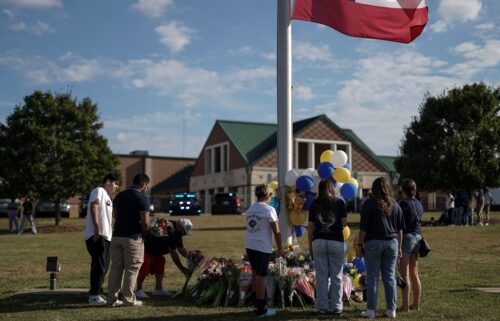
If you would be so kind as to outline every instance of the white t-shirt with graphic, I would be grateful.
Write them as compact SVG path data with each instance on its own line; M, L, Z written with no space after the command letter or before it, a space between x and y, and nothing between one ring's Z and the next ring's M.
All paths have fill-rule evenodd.
M269 223L278 221L277 213L274 208L265 203L260 202L256 202L247 210L246 217L246 226L247 230L246 237L246 248L255 250L266 253L272 253L273 233Z
M98 188L93 189L89 197L87 209L86 222L86 228L84 234L85 241L94 235L94 225L92 221L91 212L91 204L97 199L99 199L98 214L99 234L104 237L104 240L111 241L112 235L112 220L113 204L111 199L105 189L101 187L96 187Z

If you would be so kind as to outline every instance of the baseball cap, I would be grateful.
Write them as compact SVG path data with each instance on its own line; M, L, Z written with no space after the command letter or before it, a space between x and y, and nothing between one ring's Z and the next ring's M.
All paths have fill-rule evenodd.
M183 228L187 235L191 236L192 224L192 222L188 219L179 219L178 222L182 228Z

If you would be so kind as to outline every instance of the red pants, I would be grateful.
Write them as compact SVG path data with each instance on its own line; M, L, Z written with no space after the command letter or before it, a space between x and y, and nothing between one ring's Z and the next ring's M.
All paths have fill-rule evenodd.
M157 256L153 256L146 253L144 253L144 261L140 269L139 274L141 277L145 277L150 274L157 274L164 275L165 263L166 261L163 255Z

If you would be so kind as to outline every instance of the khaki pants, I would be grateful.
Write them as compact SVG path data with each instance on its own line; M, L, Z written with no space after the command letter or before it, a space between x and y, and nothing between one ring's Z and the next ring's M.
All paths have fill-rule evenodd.
M124 237L113 237L111 243L110 251L111 253L111 265L108 284L108 304L111 304L117 300L118 291L121 289L124 304L133 304L136 300L134 292L138 274L143 262L144 254L144 245L142 237L136 240L132 238Z

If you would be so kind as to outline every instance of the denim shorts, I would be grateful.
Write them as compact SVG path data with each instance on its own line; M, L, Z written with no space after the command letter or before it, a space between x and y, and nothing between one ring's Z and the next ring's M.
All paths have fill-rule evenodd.
M403 254L407 255L418 254L420 249L420 241L422 238L420 234L416 233L407 233L403 235L403 237L402 250Z

